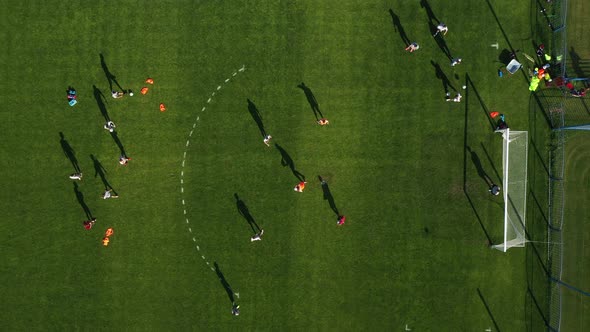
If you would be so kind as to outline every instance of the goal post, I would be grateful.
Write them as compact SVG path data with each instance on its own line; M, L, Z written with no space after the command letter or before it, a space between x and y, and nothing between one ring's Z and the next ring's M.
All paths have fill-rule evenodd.
M502 189L504 201L504 230L503 243L492 246L495 248L504 252L513 247L524 247L526 242L525 222L526 212L527 182L528 138L528 131L513 131L507 128L496 131L502 133L503 141L503 187Z

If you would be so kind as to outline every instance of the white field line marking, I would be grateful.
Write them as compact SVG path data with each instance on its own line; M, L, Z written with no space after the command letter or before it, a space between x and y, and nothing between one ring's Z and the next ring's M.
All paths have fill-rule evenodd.
M185 147L183 154L182 166L180 174L181 192L183 196L182 200L183 208L183 212L185 216L187 215L186 204L184 197L184 179L183 181L184 174L184 170L187 153L190 142L190 137L192 137L194 131L200 118L198 115L195 121L192 126L192 129L189 133L189 139L187 139ZM244 64L241 68L233 72L232 76L236 76L239 72L243 72L246 68ZM213 91L208 99L206 103L209 104L217 92ZM200 247L195 237L191 237L196 246L196 250L200 251ZM210 262L206 260L205 256L201 254L201 257L206 263L209 267ZM219 91L222 87L222 85L218 85L215 91ZM225 79L225 83L228 83L232 77L230 77ZM202 106L201 112L204 112L206 110L206 106ZM186 224L189 225L189 218L185 217ZM188 227L189 233L192 233L192 227ZM210 267L211 271L215 271L214 267ZM234 294L239 298L239 292Z

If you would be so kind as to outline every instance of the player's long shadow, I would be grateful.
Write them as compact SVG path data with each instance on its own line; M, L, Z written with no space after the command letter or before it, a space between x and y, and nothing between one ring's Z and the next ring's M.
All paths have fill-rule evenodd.
M294 176L300 181L305 181L305 176L301 173L295 169L294 161L292 159L286 150L281 147L280 145L275 143L275 146L280 153L282 158L281 163L282 166L288 166L291 170Z
M475 85L468 74L466 74L466 84L464 84L470 88L465 92L467 96L467 92L473 91L474 94L480 104L485 117L487 118L490 125L491 130L493 131L496 129L496 125L489 115L489 110L479 94ZM466 109L468 104L467 100L465 104L466 105Z
M484 233L487 240L489 246L493 246L493 242L473 202L471 198L467 189L467 172L468 148L468 139L469 117L469 103L471 86L465 92L465 100L464 137L463 176L463 192L469 203ZM470 76L466 75L466 84L470 81L469 77Z
M311 90L302 82L302 83L297 86L298 88L302 89L308 101L316 119L323 118L323 115L321 111L320 112L319 104ZM319 117L318 116L319 113Z
M241 216L244 217L250 226L254 234L255 234L261 231L261 229L257 224L255 220L252 216L247 206L237 193L233 193L236 200L236 206Z
M469 152L471 157L471 159L474 165L475 166L479 176L483 179L486 184L487 187L490 187L493 183L493 182L483 168L481 161L479 157L476 152L472 150L468 145L466 148Z
M394 13L392 9L389 9L389 14L391 15L392 19L392 23L394 27L394 30L399 33L400 36L406 47L407 46L411 44L411 42L406 33L401 23L399 16L398 16Z
M494 331L500 332L501 331L491 311L489 306L486 301L479 288L477 288L477 292L491 320L494 325L495 329Z
M122 156L127 156L125 149L121 141L120 140L116 131L112 131L114 132L110 132L111 137L112 137L119 149Z
M436 77L442 81L443 87L446 93L450 92L449 91L449 87L455 91L457 91L451 82L438 63L432 60L431 59L431 63L435 70L435 73Z
M75 182L73 183L74 187L74 191L79 204L83 209L88 220L92 219L93 217L90 209L85 202L83 193L79 190L78 184Z
M63 151L65 155L70 161L71 162L75 172L80 173L81 171L79 166L78 161L75 155L75 151L74 150L69 143L65 138L63 132L59 132L60 138L60 144Z
M94 85L93 86L93 94L98 106L101 113L105 119L106 122L111 121L107 110L104 102L105 98L104 94Z
M335 214L339 217L340 215L338 208L337 208L333 197L330 190L328 183L320 176L318 176L319 181L321 182L323 193L324 200L328 200L330 207Z
M106 170L100 162L95 156L91 154L90 157L92 159L95 172L95 177L99 175L104 186L105 190L113 189L113 188L110 184L106 178Z
M262 119L262 117L258 109L254 103L249 99L247 99L248 105L248 110L251 115L253 119L256 123L263 138L267 136Z
M100 53L100 58L101 66L107 79L109 83L110 91L113 91L113 82L118 86L121 91L125 91L124 90L121 85L120 85L116 79L116 76L111 73L105 61L104 57L102 53Z
M421 0L420 3L421 7L425 9L429 20L429 23L432 24L433 22L433 20L436 24L440 24L440 22L436 17L429 4L427 0Z
M480 142L480 144L485 154L489 164L490 164L495 174L497 180L501 183L502 179L495 166L495 164L492 160L487 150L487 149L483 143L484 142Z
M214 264L215 270L216 273L229 298L233 305L234 301L235 303L234 297L234 293L231 287L225 278L218 265L216 261Z
M432 38L436 39L435 40L438 46L441 50L447 57L450 60L452 60L452 55L450 50L445 40L442 35L443 34L438 34ZM434 29L436 29L436 27L432 26L431 25L431 30Z

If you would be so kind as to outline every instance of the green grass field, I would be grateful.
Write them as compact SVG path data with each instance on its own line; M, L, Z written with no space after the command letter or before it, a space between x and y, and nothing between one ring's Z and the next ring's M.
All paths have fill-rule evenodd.
M431 3L433 14L451 28L445 40L454 57L463 57L463 63L453 68L430 34L427 11L418 2L298 1L271 2L153 1L92 2L80 4L10 0L0 16L3 117L0 166L3 182L0 231L8 235L0 246L4 309L0 313L4 330L402 330L407 326L415 331L538 331L544 328L543 313L547 299L531 300L530 290L545 294L530 249L514 248L504 254L488 247L503 240L503 200L489 195L482 171L495 181L501 182L502 141L486 114L493 111L504 112L512 129L527 130L532 120L525 74L498 78L499 54L510 47L532 53L530 4L504 0ZM60 145L60 131L73 150L84 177L77 189L97 222L89 232L81 226L86 216L69 175L75 171ZM106 130L93 85L104 94L105 111L117 125L117 137L132 161L125 167L118 164L120 149ZM251 243L252 229L238 211L234 194L238 194L264 232L263 241ZM275 143L281 146L308 181L304 194L292 190L298 179L283 165ZM465 96L461 103L444 102L444 87L432 64L439 64L451 85ZM310 88L330 126L319 127L304 92L296 86L303 82ZM419 52L408 54L388 10L397 15L409 39L420 43ZM348 219L340 228L316 176L327 178L336 209ZM248 99L258 108L266 131L274 137L267 148L248 109ZM136 96L112 99L104 65L124 89L132 89ZM91 155L106 169L105 178L120 197L112 200L100 199L104 186ZM219 278L221 273L240 309L240 317L231 316L231 298ZM69 85L77 89L79 105L68 107L65 91ZM104 248L100 241L108 226L115 230L110 246ZM146 96L138 94L148 76L156 81ZM532 224L542 233L544 225L533 218ZM159 103L166 103L167 112L158 112Z

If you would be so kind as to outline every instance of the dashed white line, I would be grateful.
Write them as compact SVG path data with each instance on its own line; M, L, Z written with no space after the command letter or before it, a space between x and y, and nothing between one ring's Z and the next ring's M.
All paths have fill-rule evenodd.
M184 166L185 167L188 148L190 144L190 138L193 134L198 122L201 119L198 115L195 121L192 126L192 129L189 134L189 138L186 142L186 147L183 154L182 166L180 175L181 191L184 198ZM182 198L183 210L185 217L186 224L190 225L188 217L186 217L187 213L186 204L185 200L186 199ZM216 91L220 91L223 85L218 85L215 91L212 92L210 97L207 100L207 104L212 102L213 98L216 94ZM241 68L233 72L232 76L236 76L240 72L246 71L245 64ZM192 239L195 244L197 250L200 251L200 247L197 242L196 237L192 237ZM210 262L206 260L205 256L201 254L201 257L206 263L209 267ZM228 83L230 81L231 77L225 78L225 83ZM201 112L204 112L206 110L206 106L202 106ZM188 227L188 231L192 234L192 227ZM215 271L214 267L210 267L211 271ZM236 293L236 294L239 299L239 293Z

